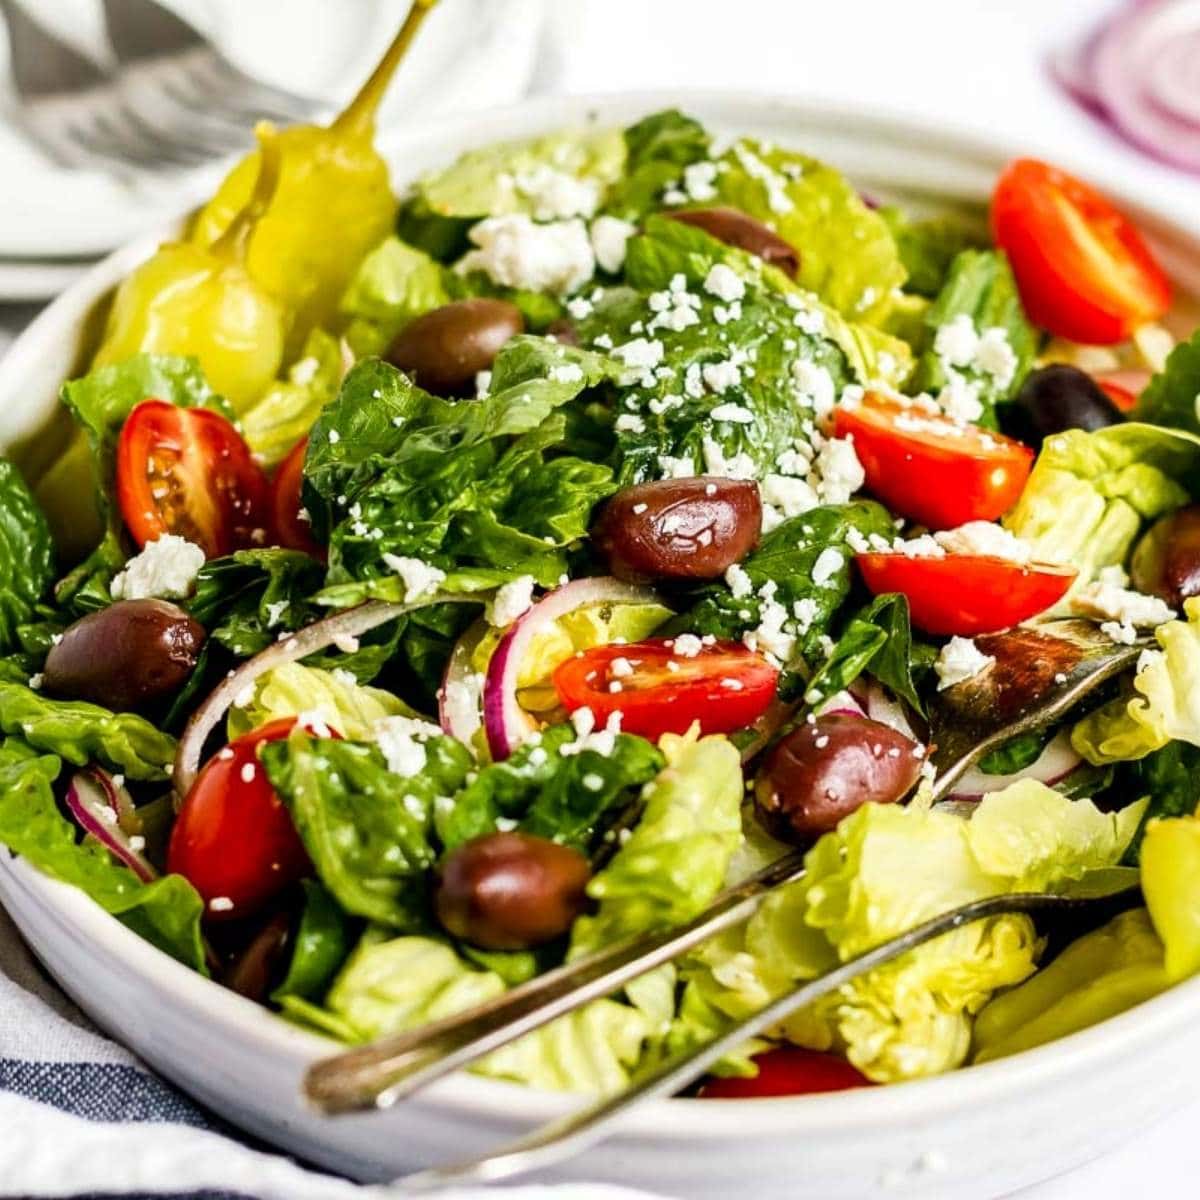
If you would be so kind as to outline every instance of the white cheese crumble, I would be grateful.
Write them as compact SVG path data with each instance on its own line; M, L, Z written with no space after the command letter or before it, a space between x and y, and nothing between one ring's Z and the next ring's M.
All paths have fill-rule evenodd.
M846 562L841 551L833 547L827 547L820 552L814 563L811 574L812 582L819 587L832 586L836 581L836 577Z
M645 424L643 418L635 414L622 414L617 419L615 423L615 430L618 432L631 432L637 434L644 432Z
M595 258L586 226L580 218L537 224L523 213L485 218L470 229L469 238L478 248L467 253L453 268L459 275L480 269L499 285L564 295L575 290L594 275Z
M745 296L745 286L741 277L726 264L718 263L712 266L703 282L704 289L709 293L726 302L738 301Z
M539 164L534 167L516 174L514 180L516 189L532 201L534 217L541 221L547 221L578 216L592 216L599 202L600 186L598 179L582 179L544 164Z
M714 184L718 169L716 163L709 161L702 161L685 166L683 174L683 188L689 199L695 202L704 202L714 199L717 194Z
M764 507L764 532L768 532L783 520L800 515L817 506L820 501L816 492L805 479L771 473L767 475L761 483L761 496Z
M611 353L631 368L651 369L659 365L663 358L663 346L661 341L647 339L643 337L639 337L612 349Z
M127 562L124 569L114 577L110 590L114 599L164 598L175 599L187 597L193 589L198 574L205 561L205 553L200 547L179 536L167 533L146 544L140 553Z
M942 647L935 665L935 671L938 677L938 690L941 691L973 677L989 667L995 662L995 658L980 652L973 639L954 636Z
M960 313L937 330L934 342L934 351L943 364L954 367L966 367L972 364L979 344L979 336L969 314Z
M954 554L997 557L1018 563L1026 563L1030 561L1033 551L1029 542L1017 537L996 523L980 520L969 522L953 529L940 531L932 535L937 544L948 553Z
M596 262L605 272L616 273L620 271L624 263L628 241L637 231L637 226L622 219L603 214L592 222L590 230L590 240Z
M742 599L747 598L753 593L753 585L750 577L743 567L735 563L728 567L724 575L724 579L732 594L735 599Z
M731 402L718 405L712 409L710 415L713 420L733 423L750 424L754 423L754 414L744 406Z
M865 472L850 438L829 438L817 454L816 469L820 477L820 490L822 499L829 504L844 504L865 484Z
M673 652L678 657L692 658L697 656L701 651L703 644L699 636L692 634L685 633L679 635L674 639Z
M584 374L582 367L577 363L559 363L550 368L549 377L556 382L569 383L575 383L583 380Z
M597 730L593 711L585 706L574 710L571 714L570 719L576 733L576 740L561 747L561 756L571 757L588 749L606 757L610 756L615 748L615 740L620 731L622 715L619 711L610 714L603 729Z
M444 571L417 558L384 553L383 562L400 577L405 587L404 602L409 603L434 593L447 576Z
M494 597L488 604L486 610L487 620L493 627L502 628L509 626L532 607L532 596L536 580L530 575L524 575L499 587Z
M234 903L231 898L224 896L217 896L211 898L208 903L208 907L211 912L226 912L231 911L234 907Z
M1079 589L1071 598L1071 609L1078 614L1131 627L1155 627L1173 619L1175 611L1160 598L1128 589L1106 580L1096 580Z
M741 380L741 368L730 358L729 360L706 364L702 368L702 378L707 387L714 392L721 393L740 384Z
M440 733L439 728L427 721L403 716L389 716L376 720L372 727L373 738L384 756L389 770L394 774L406 777L418 775L425 767L427 757L424 742L428 737Z
M811 407L816 420L823 421L832 411L836 401L836 392L834 382L828 370L806 359L797 359L792 366L792 373L799 399L803 402L807 401L806 407Z

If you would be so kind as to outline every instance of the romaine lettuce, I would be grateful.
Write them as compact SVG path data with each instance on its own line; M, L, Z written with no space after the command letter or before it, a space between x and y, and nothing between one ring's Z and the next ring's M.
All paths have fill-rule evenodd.
M1169 426L1200 434L1200 331L1196 331L1190 340L1177 345L1170 354L1164 369L1153 378L1141 395L1134 415L1140 420L1157 425Z
M17 468L6 459L0 457L0 654L8 653L21 644L17 628L34 617L36 607L54 579L54 555L50 532L46 519Z

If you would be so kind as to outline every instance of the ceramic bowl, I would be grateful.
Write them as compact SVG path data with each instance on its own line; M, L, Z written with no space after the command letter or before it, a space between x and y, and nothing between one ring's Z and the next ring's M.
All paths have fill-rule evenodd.
M672 1100L647 1104L626 1120L609 1140L548 1177L618 1181L695 1200L752 1194L759 1200L860 1200L873 1197L994 1197L1089 1160L1200 1093L1200 983L1199 978L1097 1027L1031 1052L930 1080L830 1095L745 1102ZM304 1069L335 1046L185 969L144 942L80 894L1 853L0 898L47 968L95 1022L175 1083L237 1125L308 1160L361 1179L384 1179L415 1168L484 1151L570 1109L578 1100L466 1075L455 1076L390 1112L325 1119L306 1107L299 1087ZM642 94L534 101L494 113L428 123L385 146L399 184L475 145L589 121L620 125L663 106L685 107L717 131L751 133L807 150L844 168L865 189L916 204L980 205L1002 164L1021 147L944 136L935 127L819 104L756 94ZM46 458L58 384L74 370L93 310L108 290L169 231L161 230L105 260L34 322L0 365L0 442L33 467ZM1200 214L1191 230L1172 223L1108 178L1100 182L1142 223L1183 292L1200 293ZM1062 164L1086 176L1088 166L1067 159Z

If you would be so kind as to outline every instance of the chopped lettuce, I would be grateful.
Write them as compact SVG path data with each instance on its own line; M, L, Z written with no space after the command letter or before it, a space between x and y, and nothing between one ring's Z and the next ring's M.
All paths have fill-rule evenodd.
M1003 522L1012 533L1031 542L1035 560L1069 564L1079 569L1075 589L1089 581L1104 566L1124 563L1145 524L1182 506L1200 492L1200 436L1131 421L1088 433L1074 429L1046 439L1018 504Z
M920 807L866 805L818 842L807 858L807 878L772 894L748 924L703 947L688 972L709 1003L732 1017L744 1016L793 986L949 908L986 896L1060 885L1118 861L1141 818L1141 804L1111 815L1099 812L1089 801L1072 801L1034 781L1024 781L984 798L971 821ZM807 1046L838 1049L873 1080L890 1081L937 1073L961 1064L970 1049L971 1019L996 989L1018 983L1033 972L1039 947L1031 922L1024 916L1001 916L960 928L851 984L785 1023L781 1035Z
M49 528L45 517L17 468L6 459L0 457L0 654L11 652L21 643L17 628L35 617L36 607L54 579L54 552Z
M938 296L945 285L953 262L960 252L970 249L985 249L989 243L985 222L959 213L949 213L921 219L910 219L900 207L890 205L877 210L891 230L908 277L904 285L905 291L931 299Z
M623 137L626 151L625 170L610 192L606 204L607 210L624 219L637 220L660 206L664 192L678 181L681 169L706 159L709 153L710 137L700 123L677 110L665 110L647 117L624 130Z
M1127 855L1127 861L1137 862L1144 830L1150 819L1192 815L1200 803L1200 747L1181 741L1171 741L1165 746L1119 768L1119 786L1126 795L1147 796L1148 802L1145 820Z
M302 883L304 902L300 920L290 946L290 956L284 977L272 994L271 999L278 1004L290 996L315 1001L322 997L351 950L351 922L333 897L317 879L304 879Z
M1190 340L1177 345L1170 354L1164 369L1154 377L1142 393L1134 415L1139 420L1158 425L1168 426L1200 434L1200 331L1196 331Z
M1081 720L1072 729L1072 746L1093 765L1142 758L1176 740L1200 747L1200 599L1185 600L1185 619L1167 622L1154 630L1160 649L1144 651L1132 684L1134 698L1117 697Z
M182 876L170 875L146 884L93 840L77 841L77 829L59 812L52 788L62 769L62 760L54 754L38 754L32 741L11 737L0 741L0 843L51 877L77 887L147 941L197 971L207 973L200 931L203 902L192 886ZM8 716L7 695L0 695L0 709Z
M570 956L577 957L637 933L688 921L707 906L721 889L734 854L742 840L741 826L742 776L738 752L726 738L718 736L700 738L665 735L660 744L667 766L643 789L644 814L612 859L588 884L588 894L599 906L594 914L578 917L572 930Z

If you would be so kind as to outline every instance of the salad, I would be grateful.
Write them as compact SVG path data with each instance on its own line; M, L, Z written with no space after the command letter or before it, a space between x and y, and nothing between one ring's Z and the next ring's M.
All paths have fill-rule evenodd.
M297 1022L353 1044L446 1016L613 942L692 919L726 887L796 846L808 848L806 877L774 892L747 924L488 1057L478 1071L535 1087L605 1092L748 1015L787 989L951 906L1002 892L1065 887L1096 871L1139 874L1144 903L1095 927L1048 939L1022 914L972 923L843 988L723 1064L701 1096L791 1094L924 1077L1038 1045L1134 1005L1200 968L1200 335L1177 342L1168 280L1133 225L1093 188L1046 164L1021 159L998 176L988 219L969 211L910 213L862 194L831 165L751 138L720 139L679 111L473 150L395 196L372 142L374 101L368 93L328 128L269 129L192 222L115 290L98 343L61 393L72 431L48 471L0 470L0 844L90 897L166 954ZM1038 623L1068 616L1141 653L1135 668L1051 727L1011 738L934 803L930 704L950 690L987 709L997 682L1059 671L1038 654Z

